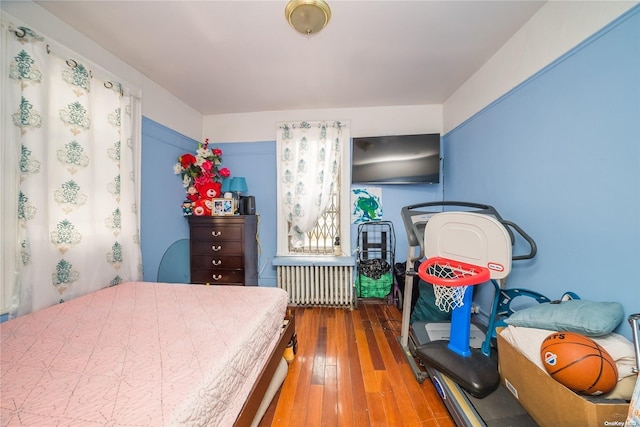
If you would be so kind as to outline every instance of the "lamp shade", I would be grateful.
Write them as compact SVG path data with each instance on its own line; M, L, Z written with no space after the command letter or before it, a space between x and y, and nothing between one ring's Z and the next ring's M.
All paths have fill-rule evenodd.
M225 193L230 191L230 186L232 179L227 178L222 181L221 190L222 193Z
M248 191L248 189L245 177L235 177L231 179L231 182L229 187L229 191L234 192L236 192L240 193Z

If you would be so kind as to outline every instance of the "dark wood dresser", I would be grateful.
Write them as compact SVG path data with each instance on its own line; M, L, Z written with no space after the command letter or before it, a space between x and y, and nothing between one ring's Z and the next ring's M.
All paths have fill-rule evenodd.
M258 286L257 225L257 215L241 215L239 216L189 216L190 236L190 265L191 283L204 284L237 285Z

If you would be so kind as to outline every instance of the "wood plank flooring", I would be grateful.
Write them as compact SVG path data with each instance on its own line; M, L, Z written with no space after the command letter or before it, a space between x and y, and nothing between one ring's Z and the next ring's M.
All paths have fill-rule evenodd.
M298 340L298 351L283 385L258 426L456 426L431 382L427 379L421 384L417 382L397 340L400 334L401 314L396 307L380 303L364 303L355 310L327 308L292 308L296 321L296 329Z

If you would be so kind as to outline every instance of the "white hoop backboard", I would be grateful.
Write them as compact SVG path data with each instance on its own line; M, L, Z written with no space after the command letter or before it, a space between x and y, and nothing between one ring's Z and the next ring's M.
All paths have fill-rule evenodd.
M425 227L424 240L425 256L428 258L437 256L488 268L492 279L503 279L510 273L512 257L512 243L508 231L498 220L491 216L469 212L442 212L434 215L429 219Z

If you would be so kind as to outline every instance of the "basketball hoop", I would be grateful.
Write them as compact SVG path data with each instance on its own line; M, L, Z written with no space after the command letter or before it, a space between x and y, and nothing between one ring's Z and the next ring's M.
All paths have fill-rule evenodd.
M435 305L442 311L448 312L455 308L464 306L463 299L468 286L476 285L490 280L490 273L487 268L440 257L432 257L421 263L418 269L418 274L421 279L433 285L435 300Z

